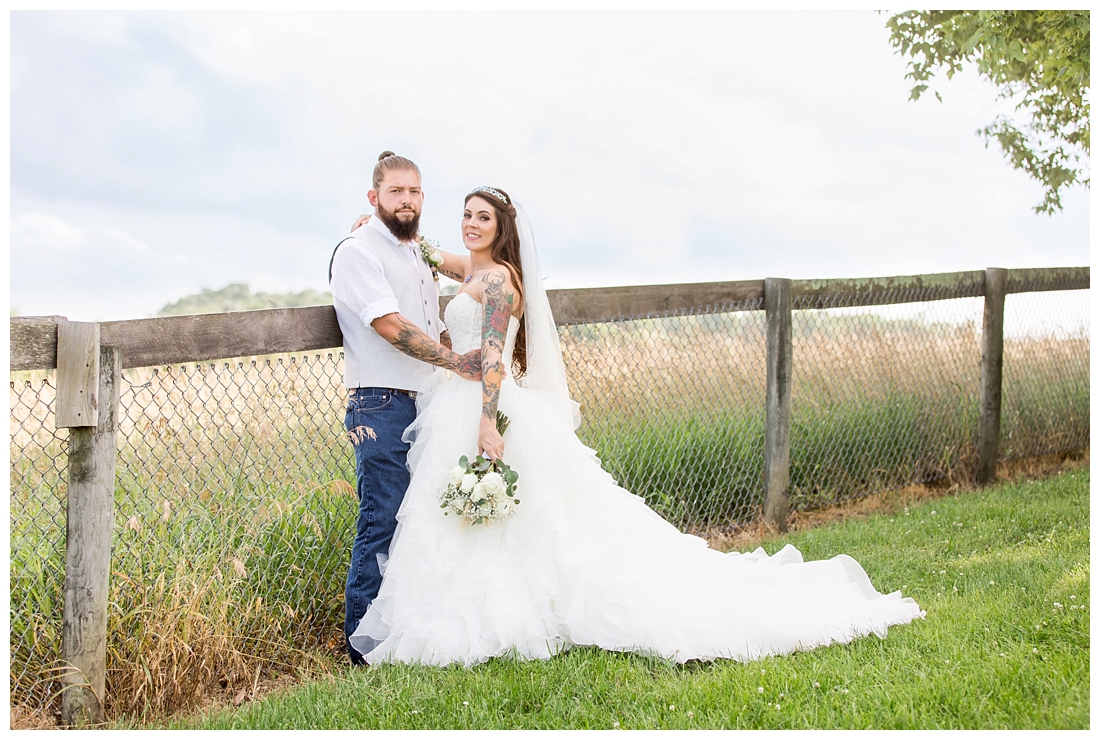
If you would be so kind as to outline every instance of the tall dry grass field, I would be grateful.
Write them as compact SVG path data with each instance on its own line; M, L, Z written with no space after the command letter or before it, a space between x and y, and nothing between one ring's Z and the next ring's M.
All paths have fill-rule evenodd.
M107 691L109 716L155 716L197 705L213 697L230 699L274 676L315 666L321 653L342 645L343 582L356 514L353 460L343 427L344 392L340 356L269 357L124 372L110 593ZM712 535L755 517L761 503L764 448L765 355L763 311L561 327L562 343L573 395L582 405L581 439L594 448L613 477L682 528ZM978 342L976 329L820 312L795 312L791 489L794 506L807 508L911 483L969 474L977 414ZM64 550L64 433L53 428L53 373L11 374L11 698L14 708L43 713L56 708ZM1006 345L1005 429L1008 451L1088 446L1088 336L1082 338L1023 340Z

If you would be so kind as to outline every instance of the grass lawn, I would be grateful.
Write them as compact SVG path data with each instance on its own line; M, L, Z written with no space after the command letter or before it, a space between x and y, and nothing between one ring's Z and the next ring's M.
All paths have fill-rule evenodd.
M658 660L581 648L547 662L492 661L473 670L399 666L342 669L329 678L272 694L240 708L177 719L159 727L219 729L483 729L739 728L898 729L1089 728L1089 470L1083 467L1044 481L1021 482L912 505L908 510L765 540L762 547L772 553L790 541L810 560L848 552L864 566L880 591L903 590L927 611L926 619L891 629L887 639L868 637L848 645L744 664L729 662L676 666Z

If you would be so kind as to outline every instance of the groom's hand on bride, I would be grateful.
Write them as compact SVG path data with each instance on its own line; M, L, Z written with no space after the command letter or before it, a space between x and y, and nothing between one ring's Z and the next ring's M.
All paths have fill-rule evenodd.
M352 227L350 231L354 231L365 224L370 220L371 216L368 214L362 214Z
M480 381L482 376L482 368L481 349L476 349L460 357L453 370L462 377L474 381Z

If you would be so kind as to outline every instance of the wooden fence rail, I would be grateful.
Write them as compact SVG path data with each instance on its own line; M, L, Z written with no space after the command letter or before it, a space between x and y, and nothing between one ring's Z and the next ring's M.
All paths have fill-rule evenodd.
M67 545L62 659L66 666L62 722L68 725L98 723L102 718L110 530L113 520L115 449L121 369L270 354L314 351L342 347L342 337L332 305L80 324L59 316L16 317L10 320L10 371L58 368L57 425L71 428L68 461ZM786 529L790 462L792 311L897 304L984 296L977 476L985 484L994 478L999 440L1004 306L1006 294L1090 288L1090 267L976 271L857 279L797 280L774 278L747 281L560 290L548 291L551 306L559 326L662 316L764 310L767 323L767 376L764 517L779 530ZM453 296L440 298L441 313Z

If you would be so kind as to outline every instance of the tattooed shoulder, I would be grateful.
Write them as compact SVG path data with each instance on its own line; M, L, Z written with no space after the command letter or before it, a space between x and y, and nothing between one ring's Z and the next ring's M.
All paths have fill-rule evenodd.
M481 281L483 285L483 294L486 299L504 297L505 299L514 297L516 291L512 285L508 269L502 266L498 266L488 271L482 276Z

